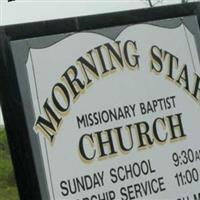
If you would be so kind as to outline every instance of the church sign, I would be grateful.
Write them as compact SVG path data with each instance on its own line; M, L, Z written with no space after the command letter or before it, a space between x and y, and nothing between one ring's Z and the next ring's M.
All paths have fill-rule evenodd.
M92 16L29 24L1 27L1 53L0 57L2 74L1 81L2 105L20 193L21 197L26 199L75 200L122 200L145 199L200 199L199 185L200 181L200 137L199 133L200 125L199 121L200 115L200 62L199 58L200 48L199 15L199 3L192 4ZM163 13L171 9L168 15Z

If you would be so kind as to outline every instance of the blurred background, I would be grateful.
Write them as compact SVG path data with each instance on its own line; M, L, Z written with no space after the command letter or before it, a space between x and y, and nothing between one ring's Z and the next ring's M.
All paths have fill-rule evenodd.
M68 0L34 0L36 1L28 0L16 0L10 1L4 0L0 0L0 25L5 25L14 24L37 21L62 18L95 14L112 12L126 10L142 8L148 7L163 6L172 4L195 2L200 0L77 0L72 1ZM9 149L7 141L6 132L4 127L4 123L2 115L1 108L0 109L0 200L19 200L16 184L12 163L10 156Z

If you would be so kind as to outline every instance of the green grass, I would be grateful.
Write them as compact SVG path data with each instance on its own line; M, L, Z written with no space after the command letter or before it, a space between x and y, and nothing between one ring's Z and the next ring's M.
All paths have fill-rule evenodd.
M0 200L19 200L16 183L14 175L13 168L10 156L5 129L1 127L0 130Z

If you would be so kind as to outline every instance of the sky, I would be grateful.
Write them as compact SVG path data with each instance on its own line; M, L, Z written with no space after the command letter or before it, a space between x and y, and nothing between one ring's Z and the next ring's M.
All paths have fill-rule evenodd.
M1 8L0 12L1 16L0 19L0 25L5 25L17 23L22 23L27 22L38 21L50 19L62 18L87 15L102 13L105 13L139 8L148 7L147 0L17 0L9 2L6 0L0 0L0 8ZM180 0L163 0L164 2L156 5L163 5L179 3L182 1ZM153 4L155 2L162 1L162 0L152 0ZM192 1L198 1L196 0L189 0Z
M0 0L0 25L6 25L24 23L45 20L65 18L69 17L89 15L119 11L134 9L144 8L149 6L146 0L17 0L9 2L6 0ZM180 3L182 0L164 0L163 2L156 5L164 5ZM0 124L3 124L3 119L2 114L0 109ZM159 0L153 0L153 3L157 2ZM193 1L200 1L198 0L190 0Z

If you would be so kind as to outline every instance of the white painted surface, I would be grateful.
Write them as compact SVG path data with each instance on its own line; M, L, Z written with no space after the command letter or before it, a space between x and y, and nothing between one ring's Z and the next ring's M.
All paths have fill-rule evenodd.
M178 187L174 177L176 172L181 169L182 171L187 170L188 165L181 166L181 168L174 168L171 156L173 152L177 152L187 147L188 148L199 149L199 138L198 131L200 127L198 120L190 120L200 118L199 106L184 90L171 81L167 80L164 75L167 71L166 64L163 70L165 73L161 75L157 75L151 72L150 67L150 50L152 46L156 44L162 49L166 49L178 57L180 65L187 64L190 78L194 72L193 63L196 67L195 72L198 72L199 62L194 43L194 36L182 25L173 29L162 28L154 26L141 24L141 25L130 26L121 32L116 39L122 43L128 39L137 42L138 53L140 56L140 66L138 70L129 70L125 67L123 71L118 67L115 73L105 76L100 76L99 81L92 77L93 83L80 97L77 101L70 104L70 110L68 114L62 116L62 122L57 132L53 145L49 143L45 136L39 131L37 132L39 136L49 189L51 196L51 200L57 199L61 200L82 199L82 197L88 197L94 194L112 190L116 192L116 199L120 199L119 188L125 186L157 177L163 176L165 180L166 191L151 195L147 195L145 199L176 199L181 195L185 196L199 191L199 185L193 182L184 187ZM99 160L96 158L91 162L83 162L80 157L79 146L79 140L83 134L88 134L141 121L146 121L151 122L158 117L164 117L182 112L184 130L187 135L186 139L172 143L168 141L164 145L155 144L141 151L137 150L137 141L136 134L133 129L134 144L134 148L126 155L119 152L116 157ZM64 83L60 78L65 71L72 65L75 65L76 59L83 55L90 50L102 44L114 42L111 39L99 34L82 32L73 35L49 47L40 49L31 49L27 63L27 66L35 115L45 117L43 106L47 98L50 105L53 105L51 97L51 92L54 85L58 82ZM91 126L78 128L76 117L87 114L133 104L136 103L136 115L128 119L123 119L118 121L114 120L109 122ZM133 179L129 179L115 184L111 184L109 172L111 168L116 168L121 165L128 165L134 162L139 162L147 159L151 160L157 173ZM60 193L63 191L60 187L61 180L68 180L88 174L90 175L103 169L105 173L104 181L105 185L96 189L92 189L81 193L72 194L70 193L65 197ZM168 110L160 110L156 112L145 115L141 115L140 110L138 106L140 102L145 102L169 96L176 96L176 107ZM85 145L86 152L91 153L92 145ZM159 129L160 134L163 136L167 130ZM80 71L77 75L82 81L83 77ZM110 69L106 55L105 56L106 66ZM198 168L199 163L195 162L192 166ZM35 80L37 80L37 90L35 86ZM98 145L94 141L94 149ZM114 139L114 146L118 142ZM174 75L178 75L177 70Z

